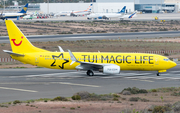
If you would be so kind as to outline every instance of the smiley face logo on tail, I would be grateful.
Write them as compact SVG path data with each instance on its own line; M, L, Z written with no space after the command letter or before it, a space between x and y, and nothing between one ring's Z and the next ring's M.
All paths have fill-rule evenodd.
M20 46L22 44L22 40L21 39L20 43L16 44L18 43L15 43L15 40L17 39L12 39L10 40L14 42L12 43L16 46ZM21 38L23 39L23 35Z

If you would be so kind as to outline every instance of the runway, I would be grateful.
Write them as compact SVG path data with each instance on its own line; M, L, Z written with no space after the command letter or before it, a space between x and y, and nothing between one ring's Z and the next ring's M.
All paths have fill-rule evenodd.
M133 33L135 32L127 33L105 33L89 34L79 34L63 35L47 35L31 36L27 36L28 39L32 42L41 41L45 42L52 41L67 40L71 41L82 40L93 40L110 39L144 39L151 38L168 37L179 37L180 35L180 31L165 31L160 32L139 32ZM1 36L0 39L0 43L9 43L9 39L8 36Z
M87 76L84 71L80 71L56 70L42 68L28 69L0 69L1 74L0 75L0 103L12 101L17 100L26 100L44 98L53 98L59 96L71 97L75 93L79 91L87 91L91 93L101 94L116 93L121 92L124 88L131 87L136 87L140 88L149 89L165 87L180 87L180 70L179 72L180 65L178 64L177 66L165 73L162 73L161 76L156 76L156 72L144 71L143 72L137 71L121 71L121 73L117 75L106 75L99 73L95 73L95 76L91 77Z

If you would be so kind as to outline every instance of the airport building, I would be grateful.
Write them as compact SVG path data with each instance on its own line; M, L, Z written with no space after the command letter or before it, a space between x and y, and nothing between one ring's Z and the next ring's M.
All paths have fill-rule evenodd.
M180 0L95 0L97 1L93 2L93 6L92 11L96 13L114 13L118 12L125 6L127 7L126 10L127 13L131 13L137 10L143 13L161 13L165 12L168 13L175 12L179 12L180 10ZM55 13L65 11L75 11L84 10L88 8L91 3L87 3L82 2L78 3L37 3L39 4L30 3L29 6L28 11L31 12L38 11L38 12L46 14L51 13ZM6 11L8 11L12 9L17 9L13 7L8 7L7 6ZM23 6L20 6L19 9L20 11Z
M96 0L96 2L93 2L93 12L106 13L113 13L117 12L121 10L123 6L127 6L127 10L126 11L127 13L131 13L137 10L143 13L161 13L165 12L168 13L175 12L179 12L180 10L180 0ZM57 13L55 12L65 11L69 11L73 10L77 11L78 10L82 10L86 9L89 5L91 3L52 3L48 5L47 3L41 3L40 6L40 10L45 13L52 12ZM49 12L48 9L47 9L49 6Z
M45 13L55 12L53 13L55 13L63 11L74 11L85 10L89 7L91 3L48 3L50 4L46 3L40 3L40 10ZM95 2L94 1L92 10L93 12L106 13L114 13L119 12L125 5L126 7L126 12L130 13L134 11L134 3L132 2L122 2L112 3L114 2L100 3Z

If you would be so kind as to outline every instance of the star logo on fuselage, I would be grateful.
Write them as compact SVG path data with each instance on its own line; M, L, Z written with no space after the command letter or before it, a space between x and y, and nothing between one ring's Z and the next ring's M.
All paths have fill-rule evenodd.
M63 61L61 65L58 65L59 68L64 69L64 64L68 63L70 61L65 59L64 60L64 56L62 52L59 56L52 55L52 56L54 60L55 61L51 64L52 68L54 66L58 66L56 65L57 63L56 64L57 58L61 58L65 61L64 62Z

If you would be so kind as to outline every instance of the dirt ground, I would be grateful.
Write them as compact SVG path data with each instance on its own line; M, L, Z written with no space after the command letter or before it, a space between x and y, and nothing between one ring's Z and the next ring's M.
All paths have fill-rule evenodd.
M172 92L150 92L152 93L143 94L139 94L125 95L119 94L120 96L118 99L118 101L109 100L103 101L91 101L79 100L59 101L51 102L53 101L42 102L44 101L29 103L23 103L14 105L12 104L3 104L7 107L0 107L0 113L40 113L38 112L47 113L86 113L122 113L123 110L124 112L125 113L132 113L132 110L137 112L133 112L134 113L142 111L142 113L145 113L145 111L149 111L149 113L151 113L153 109L153 106L163 106L167 104L173 104L179 100L180 100L180 97L178 96L171 96ZM132 97L139 97L147 100L149 101L140 101L140 100L136 102L128 100ZM129 111L131 112L126 112ZM179 113L180 111L179 112L176 113Z
M68 21L62 22L56 21L46 22L42 21L28 22L15 22L16 24L22 31L25 35L47 35L64 34L68 34L87 33L108 33L127 32L138 32L157 31L173 31L180 30L180 21L173 21L160 22L159 20L157 21L103 21L83 22L78 22ZM0 27L1 31L0 32L0 36L7 36L7 32L6 30L5 23L3 22L0 23Z

